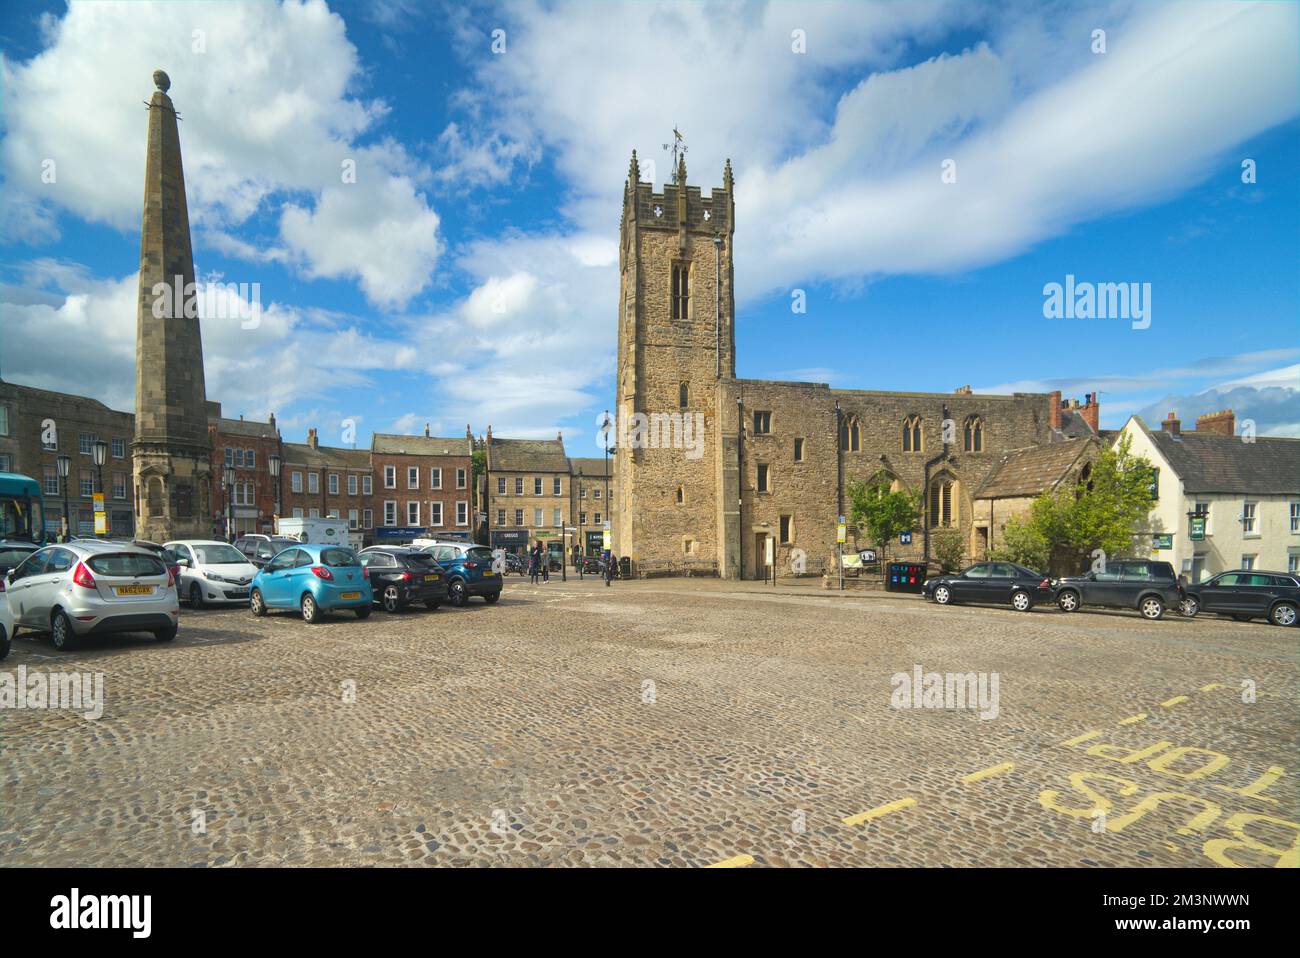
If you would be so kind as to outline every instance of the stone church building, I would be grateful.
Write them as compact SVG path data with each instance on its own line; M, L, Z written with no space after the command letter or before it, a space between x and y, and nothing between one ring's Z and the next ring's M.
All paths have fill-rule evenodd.
M634 151L625 190L620 230L620 286L616 394L619 440L616 461L618 507L613 531L615 552L630 557L639 574L686 572L734 578L763 578L769 538L778 575L792 574L798 556L809 574L835 567L837 518L848 512L847 485L883 472L891 482L922 494L923 514L909 546L893 543L894 558L928 557L931 532L943 528L960 529L969 558L982 558L995 534L988 512L973 509L981 487L1009 452L1097 434L1099 409L1094 395L1083 404L1062 401L1061 393L974 394L968 386L949 393L835 389L826 384L737 378L735 358L734 177L728 160L721 185L707 196L687 182L684 156L661 193L642 180Z

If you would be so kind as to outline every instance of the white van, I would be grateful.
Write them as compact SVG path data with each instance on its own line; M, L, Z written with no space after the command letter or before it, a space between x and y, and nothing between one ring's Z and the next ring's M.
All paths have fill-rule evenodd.
M276 523L277 535L294 538L303 543L333 545L346 547L350 546L348 521L344 519L326 518L279 518Z

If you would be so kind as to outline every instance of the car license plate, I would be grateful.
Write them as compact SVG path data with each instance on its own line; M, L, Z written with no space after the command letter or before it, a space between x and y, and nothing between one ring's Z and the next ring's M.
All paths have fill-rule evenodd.
M346 600L357 599L361 598L361 593L357 590L352 592L345 592L340 595L341 599Z
M154 587L150 585L132 585L128 586L121 586L115 587L115 591L118 596L137 595L152 595L154 591Z
M494 575L496 573L492 570L485 570L482 574L486 577Z
M424 580L427 582L437 581L440 579L440 575L436 574L428 574L430 575L425 575Z

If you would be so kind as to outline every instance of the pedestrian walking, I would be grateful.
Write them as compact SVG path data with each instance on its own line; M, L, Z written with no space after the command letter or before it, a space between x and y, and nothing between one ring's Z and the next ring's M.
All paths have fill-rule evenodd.
M528 571L530 584L537 585L538 571L537 567L538 561L538 550L535 544L528 549Z
M549 583L549 569L551 558L549 548L545 547L539 541L539 559L543 580L544 582Z

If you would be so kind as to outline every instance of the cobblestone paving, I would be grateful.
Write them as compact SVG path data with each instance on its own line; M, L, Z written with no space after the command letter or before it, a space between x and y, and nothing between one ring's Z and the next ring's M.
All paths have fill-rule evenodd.
M1206 617L1148 623L1131 614L939 607L915 599L684 580L602 585L591 580L530 586L513 576L499 605L356 618L341 614L314 628L285 613L256 621L244 610L182 611L182 634L172 645L123 636L63 655L31 632L19 637L3 670L104 672L107 700L103 718L91 722L68 710L0 711L0 863L8 865L571 865L704 866L726 861L754 865L1293 865L1297 835L1297 631ZM891 675L924 672L998 673L999 713L989 721L969 709L892 709Z

